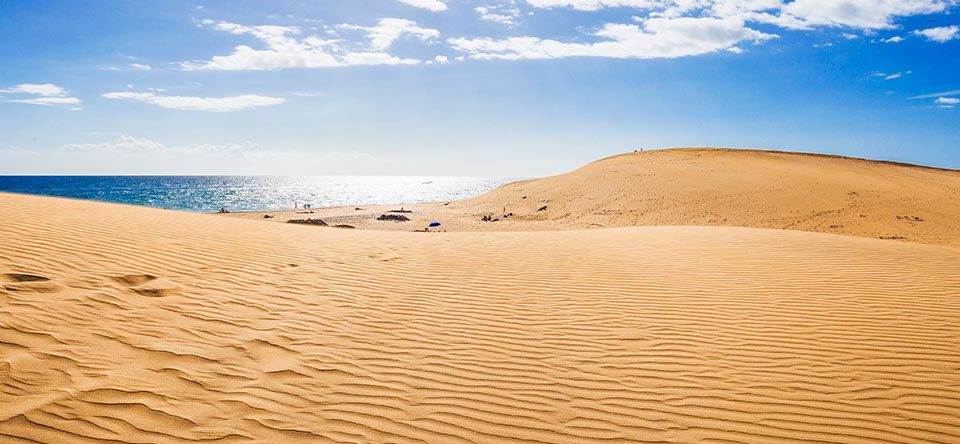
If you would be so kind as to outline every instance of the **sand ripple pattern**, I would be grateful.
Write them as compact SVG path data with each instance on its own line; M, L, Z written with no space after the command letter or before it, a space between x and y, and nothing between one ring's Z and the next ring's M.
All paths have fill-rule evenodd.
M960 442L960 249L812 233L739 228L661 227L559 232L491 233L408 233L321 229L96 203L0 194L0 442L214 442L421 442L726 442Z

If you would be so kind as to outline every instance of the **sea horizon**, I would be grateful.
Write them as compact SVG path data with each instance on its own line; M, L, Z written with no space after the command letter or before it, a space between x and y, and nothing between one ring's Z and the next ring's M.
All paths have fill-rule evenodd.
M329 207L402 203L421 203L460 200L476 196L507 183L523 179L518 177L424 176L338 175L304 176L248 175L2 175L0 179L0 192L7 192L119 203L194 212L212 212L224 209L231 211L269 211L289 209L306 204L316 207Z

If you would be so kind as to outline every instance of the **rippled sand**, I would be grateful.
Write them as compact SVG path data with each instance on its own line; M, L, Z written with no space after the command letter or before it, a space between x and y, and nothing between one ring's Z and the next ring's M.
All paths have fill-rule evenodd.
M379 232L277 224L108 204L0 194L0 441L7 442L573 442L666 441L677 442L960 442L960 249L817 233L749 228L660 227L540 232L443 233Z

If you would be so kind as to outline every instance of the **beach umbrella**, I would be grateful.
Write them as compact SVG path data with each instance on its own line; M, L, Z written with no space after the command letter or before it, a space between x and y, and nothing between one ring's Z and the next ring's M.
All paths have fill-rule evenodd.
M441 226L441 223L436 221L429 223L429 227L437 227Z

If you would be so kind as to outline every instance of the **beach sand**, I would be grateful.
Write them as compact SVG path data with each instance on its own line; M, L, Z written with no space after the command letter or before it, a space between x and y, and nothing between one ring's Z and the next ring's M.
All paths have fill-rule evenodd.
M566 174L510 184L473 199L458 202L440 203L349 207L293 211L233 213L226 216L284 222L290 219L319 218L331 224L343 224L362 229L410 231L425 228L431 221L441 222L444 231L518 231L569 230L637 226L732 226L799 230L932 244L960 246L960 205L948 203L960 201L960 171L832 156L768 151L719 149L673 149L630 153L603 159ZM411 222L376 221L376 217L401 207L412 212L404 214ZM497 222L482 222L483 216L493 216ZM265 213L275 217L264 219Z
M541 442L959 442L960 436L960 250L957 240L949 206L923 193L956 197L956 173L840 159L882 172L857 179L858 205L831 216L861 237L780 229L704 226L651 226L585 230L584 224L624 220L639 224L653 215L574 214L576 208L609 207L646 199L664 211L661 224L676 223L678 215L726 211L727 224L796 218L800 230L820 227L786 205L754 198L749 217L732 220L748 183L729 190L732 201L694 200L687 214L673 206L684 186L708 187L703 174L635 196L628 183L608 184L590 170L599 166L645 180L644 166L628 161L665 155L644 153L599 161L578 171L595 180L580 184L585 199L607 199L578 205L571 196L547 194L549 185L572 190L572 174L515 184L472 200L448 205L449 211L472 215L499 200L526 218L546 201L548 217L507 222L551 231L440 232L353 230L271 223L217 216L102 203L0 193L0 442L305 442ZM809 194L785 183L777 193L815 205L817 198L846 203L848 189L832 189L839 166L809 180L826 184ZM899 181L903 195L890 208L874 206L888 197L871 194ZM701 165L706 155L680 153L675 163ZM812 172L830 157L796 156ZM911 242L871 239L879 233L903 233ZM782 154L756 154L757 158L789 163ZM911 226L897 215L923 217Z

